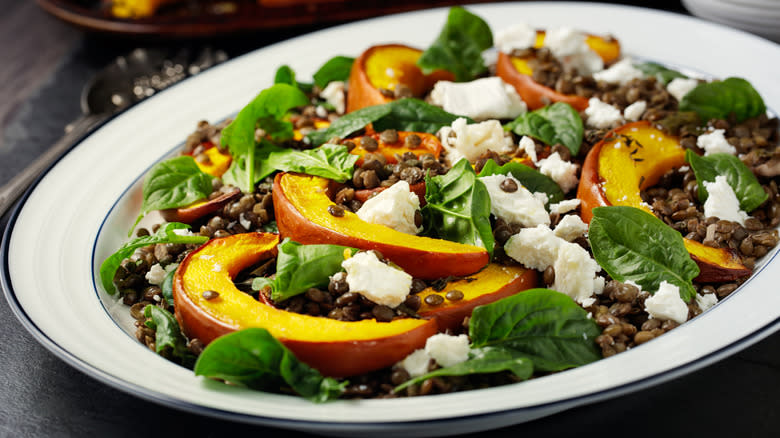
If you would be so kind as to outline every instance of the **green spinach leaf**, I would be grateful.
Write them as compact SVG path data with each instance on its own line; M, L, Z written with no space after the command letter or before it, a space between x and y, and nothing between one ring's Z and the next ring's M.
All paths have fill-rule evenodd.
M254 149L254 153L251 161L254 168L252 173L253 185L267 176L273 173L276 169L269 165L268 158L272 152L280 152L288 150L277 146L266 139L262 139L257 147ZM247 156L234 157L230 167L222 177L224 183L240 187L247 177L246 171L247 167Z
M228 126L223 129L220 142L228 147L233 157L230 173L240 189L246 193L253 193L255 183L258 179L255 175L255 151L256 147L255 132L258 127L262 128L273 141L281 141L291 138L293 134L293 127L291 122L284 120L285 115L293 108L307 105L309 101L306 95L295 86L284 83L279 83L260 92L257 97L241 110L235 119Z
M525 380L531 377L534 367L532 361L520 352L508 348L496 347L486 347L479 349L472 350L467 361L448 367L438 369L426 374L409 380L394 388L394 392L398 392L409 386L416 384L433 377L448 376L461 376L477 374L487 374L510 370L519 380Z
M481 170L478 176L482 177L499 174L504 175L510 174L522 184L527 189L532 192L542 192L548 194L548 205L558 203L564 200L564 194L559 185L551 178L521 163L515 162L509 162L499 167L495 160L489 159Z
M469 332L472 342L472 349L491 346L514 350L532 362L535 368L544 371L557 371L586 364L597 360L601 357L594 340L602 332L593 320L587 317L587 312L565 294L547 289L531 289L487 305L476 307L469 322Z
M453 73L457 81L468 81L476 78L487 71L482 55L483 51L493 46L493 36L489 25L481 18L460 7L452 7L449 12L447 21L435 42L418 58L417 65L427 74L439 69L447 70Z
M266 330L261 328L248 328L221 337L211 342L203 351L196 362L194 371L196 375L218 379L255 389L268 390L277 389L285 384L292 388L295 392L313 402L324 402L339 397L348 382L341 383L331 378L325 378L316 370L301 362L283 345Z
M429 233L436 233L431 237L438 237L443 239L486 248L491 257L495 243L490 222L490 198L486 187L477 177L475 172L467 160L461 159L446 174L433 177L426 176L426 206L421 210L426 224L424 228Z
M636 208L624 206L595 207L589 230L589 239L594 258L605 271L614 279L623 282L629 279L640 285L642 289L651 293L657 291L661 282L666 281L679 287L681 298L687 302L694 298L696 294L691 282L699 273L699 269L685 248L682 235L651 214Z
M643 72L647 76L653 76L660 82L665 85L667 84L676 78L687 78L687 76L677 71L668 68L660 64L653 62L646 62L634 64L634 67Z
M355 58L343 56L336 56L330 59L315 72L313 76L314 82L319 88L324 89L331 81L347 81L349 77L352 66Z
M358 155L350 154L344 145L324 144L318 148L306 150L286 149L270 153L265 163L268 167L277 170L299 172L331 179L342 182L352 178L355 162L359 159Z
M163 297L172 308L175 304L173 297L173 280L177 269L173 269L168 272L164 278L163 283L160 285Z
M254 279L252 286L253 290L259 290L266 286L270 286L272 291L271 297L274 301L278 302L307 291L310 288L327 286L331 275L341 270L341 264L344 260L345 250L353 254L358 250L342 246L325 244L303 245L286 238L277 246L278 252L276 267L276 274L273 279L262 277Z
M159 307L152 305L147 305L144 309L144 317L149 318L145 323L146 326L156 331L155 340L155 351L159 354L164 352L164 350L169 349L171 356L178 359L182 365L191 369L195 361L195 355L188 350L185 339L175 318L171 313Z
M163 225L155 234L135 238L126 243L113 254L103 261L100 268L100 274L101 282L105 290L110 294L116 293L116 289L113 283L114 276L122 261L132 255L136 249L153 244L164 243L199 244L205 243L209 237L198 235L181 235L176 233L176 230L189 230L189 225L174 222Z
M727 181L734 191L740 203L740 208L747 212L751 212L765 202L768 196L753 173L738 157L728 154L718 153L705 156L700 156L690 150L686 150L686 160L691 166L696 176L698 187L698 194L700 202L704 203L708 196L704 182L714 182L718 174L726 177Z
M701 84L685 95L679 105L680 111L695 111L703 120L718 119L726 119L733 113L740 122L750 118L758 116L766 112L766 107L762 98L749 82L741 78L731 77L721 81L716 81Z
M505 130L510 130L520 136L526 135L537 139L549 145L562 144L570 150L573 156L577 155L583 140L584 130L582 119L579 114L571 105L561 102L557 102L551 105L524 114L504 126Z
M160 162L152 167L144 180L143 189L143 199L140 213L129 233L130 235L142 218L151 211L180 207L191 204L199 200L207 198L213 189L211 181L212 177L200 170L191 156L180 156Z

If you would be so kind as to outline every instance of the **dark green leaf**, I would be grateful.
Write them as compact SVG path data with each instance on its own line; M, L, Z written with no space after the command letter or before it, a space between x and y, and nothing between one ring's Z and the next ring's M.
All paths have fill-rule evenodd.
M265 163L271 168L278 170L299 172L331 179L342 182L352 178L355 163L360 156L349 153L347 147L343 145L325 144L317 148L305 150L286 149L271 153Z
M271 221L263 225L262 229L266 232L276 233L278 234L279 232L277 222L274 220Z
M221 337L211 342L203 351L196 362L194 371L196 375L218 379L255 389L268 390L278 389L284 384L288 385L297 393L313 402L322 402L336 398L341 394L347 382L340 383L331 378L325 378L316 370L301 362L284 346L266 330L261 328L248 328Z
M460 7L454 7L450 9L447 21L438 37L434 42L418 59L417 64L427 74L440 69L454 73L457 81L468 81L476 78L487 71L482 55L483 51L493 46L493 37L490 27L484 20Z
M499 167L494 160L489 159L483 167L478 176L482 177L499 174L504 175L510 174L532 193L541 192L548 194L548 204L555 204L564 200L564 194L559 185L549 177L521 163L515 162L509 162Z
M155 350L158 354L169 348L171 356L178 359L186 367L191 368L196 357L187 348L186 341L174 316L169 312L159 307L152 305L147 305L144 309L144 317L149 318L144 324L155 331Z
M252 159L253 169L252 175L253 181L253 185L272 173L276 170L268 164L268 158L271 153L285 151L286 149L279 147L268 141L263 139L254 151L254 155ZM234 157L230 167L222 177L224 183L240 187L247 180L248 176L246 172L247 168L247 156L241 156L239 157Z
M362 130L369 124L391 112L390 104L384 104L373 106L365 107L340 117L323 130L318 130L307 134L307 137L313 145L321 145L333 137L346 138L351 134Z
M255 170L255 131L258 126L262 127L271 138L278 141L291 137L293 130L292 123L283 119L290 109L307 105L309 101L306 95L295 86L284 83L278 83L264 90L244 108L239 113L232 123L223 129L221 136L221 144L228 146L233 158L230 168L239 167L239 170L233 169L230 174L235 178L239 178L235 183L246 193L252 193L254 189L254 184L257 180L254 174Z
M155 234L141 237L137 237L126 243L101 264L100 273L101 282L107 293L112 294L116 292L113 282L113 278L122 261L132 255L136 249L153 244L164 243L201 244L207 241L209 237L198 235L179 235L174 232L176 230L189 230L189 225L174 222L163 225Z
M587 316L587 312L565 294L547 289L531 289L504 299L474 309L469 324L469 332L472 342L472 348L491 346L512 349L531 359L535 368L545 371L557 371L586 364L600 359L601 355L595 344L595 338L601 334L601 330L595 322Z
M304 292L311 288L327 286L329 282L329 277L337 272L341 271L341 264L344 260L345 249L354 254L355 249L342 246L325 244L303 245L286 238L277 246L278 252L276 267L276 274L273 280L262 278L255 279L252 286L254 290L259 290L268 284L272 290L271 298L276 302L281 301Z
M582 120L579 114L571 105L561 102L557 102L551 105L523 114L505 126L505 130L511 130L516 134L520 136L526 135L537 139L551 146L560 143L567 147L575 157L578 153L583 139L584 130Z
M703 120L718 119L727 119L732 112L740 122L766 113L766 108L762 98L749 82L740 78L732 77L721 81L717 81L701 84L684 96L679 106L680 111L695 111Z
M297 81L295 71L287 65L283 65L278 68L275 74L274 84L278 84L281 83L291 85L298 88L305 93L308 93L312 91L312 83L302 83Z
M151 211L187 206L199 200L207 198L213 189L211 181L212 177L200 170L191 156L180 156L158 163L151 168L144 181L143 188L143 200L140 213L130 232L130 234L141 219Z
M642 289L651 293L657 291L661 282L666 281L679 287L681 298L687 302L697 294L690 281L699 274L699 268L686 251L681 234L651 214L636 208L624 206L595 207L589 230L589 239L594 258L599 264L613 279L623 282L630 280L640 285Z
M696 176L698 187L699 202L704 203L708 196L704 182L714 182L717 175L723 175L734 191L740 203L740 207L743 211L751 212L765 202L768 196L751 170L738 157L728 154L718 153L705 156L699 156L691 150L686 150L686 160L691 166Z
M688 77L679 72L668 68L660 64L652 62L646 62L642 63L634 64L634 67L643 72L647 76L653 76L660 82L665 85L667 84L676 78L686 78Z
M492 255L494 244L494 240L489 218L491 206L488 191L484 184L479 181L468 160L462 159L453 166L448 173L431 178L426 175L426 205L422 211L426 225L425 230L434 237L466 244L483 247Z
M335 56L326 62L313 76L315 84L323 90L331 81L347 81L355 58L343 56Z
M173 297L173 279L177 270L173 269L166 273L166 275L161 286L162 294L168 304L172 307L176 304L175 303Z
M520 352L508 348L496 347L486 347L481 349L472 350L467 361L448 367L438 369L424 375L409 380L394 388L394 392L398 392L411 385L416 384L433 377L452 376L461 376L477 374L487 374L505 371L511 372L520 380L525 380L531 377L534 367L532 361Z

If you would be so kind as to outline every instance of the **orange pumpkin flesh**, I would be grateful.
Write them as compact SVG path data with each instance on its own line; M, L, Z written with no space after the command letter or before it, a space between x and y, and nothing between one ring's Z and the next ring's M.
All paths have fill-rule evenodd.
M427 133L416 132L398 131L398 140L393 143L387 143L381 140L381 134L375 132L367 135L377 141L378 147L375 152L383 155L388 163L398 163L396 155L401 156L405 153L410 152L419 157L425 154L433 154L437 159L443 150L443 146L437 136ZM361 156L356 163L359 167L363 162L363 157L370 152L361 146L359 137L351 139L357 146L349 152L352 154ZM406 138L413 134L418 136L421 140L418 146L413 148L407 147L405 143Z
M413 319L399 319L385 323L369 320L349 322L288 312L264 304L236 288L232 280L240 271L264 260L275 257L279 235L267 233L246 233L212 240L187 256L175 273L173 287L176 317L184 333L190 338L197 338L206 344L220 336L243 328L256 327L265 328L295 354L297 358L315 368L325 375L339 377L361 374L390 366L425 345L426 339L437 332L435 320ZM219 297L209 300L202 297L205 290L217 291Z
M216 177L221 177L227 170L229 168L232 161L232 156L227 151L223 152L212 143L207 141L201 144L204 148L203 153L208 160L199 161L197 158L195 162L199 169L206 174Z
M489 256L484 248L442 240L405 234L382 225L371 224L360 219L356 214L346 211L341 218L328 213L328 207L335 204L329 197L329 180L320 177L291 173L280 173L275 177L273 195L277 225L282 236L304 244L322 243L344 245L366 250L377 250L415 278L434 279L450 276L465 276L478 271L488 264Z
M581 201L580 211L583 221L588 222L592 219L592 209L599 206L620 205L631 206L652 213L648 207L641 199L640 191L656 184L667 171L682 166L685 162L685 150L679 143L678 139L667 135L655 128L647 120L628 124L615 129L606 135L604 139L590 150L583 165L577 196ZM752 271L744 266L736 252L725 248L713 248L688 239L684 239L685 246L700 269L700 273L695 282L714 282L731 281L749 275Z
M163 218L169 222L178 222L190 224L207 215L221 210L224 206L241 196L241 190L236 189L221 195L213 199L205 201L200 201L185 207L162 210L160 212Z
M554 102L563 102L569 104L578 111L582 111L588 107L588 99L580 96L562 94L557 92L551 88L536 82L527 71L515 64L520 58L514 58L502 52L499 52L496 67L496 75L500 77L507 83L513 86L517 92L525 102L530 110L538 109L548 105Z

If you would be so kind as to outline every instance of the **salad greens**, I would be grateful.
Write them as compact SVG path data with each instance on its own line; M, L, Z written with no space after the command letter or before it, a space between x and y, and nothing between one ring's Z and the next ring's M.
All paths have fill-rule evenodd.
M584 130L582 119L579 114L570 104L558 102L534 111L527 112L505 126L505 130L510 130L520 136L526 135L540 140L549 145L562 144L570 150L573 156L577 155L583 140Z
M564 199L564 193L558 184L553 179L546 175L521 163L511 161L499 167L495 160L489 159L483 167L478 175L479 177L483 177L497 174L506 175L510 174L522 184L527 189L533 193L537 192L541 192L548 195L548 200L547 205L558 203Z
M180 361L182 365L191 369L195 361L195 355L191 353L187 347L187 343L175 318L170 312L154 305L147 305L144 309L144 315L147 319L144 324L155 331L155 351L159 354L166 354L168 351L170 355Z
M751 170L738 157L728 154L718 153L705 156L699 156L691 150L686 150L686 160L694 171L697 180L699 201L704 203L709 195L703 182L714 182L717 175L724 175L735 193L740 203L740 208L747 212L753 211L767 200L769 195L764 190Z
M274 150L262 163L273 170L290 171L300 172L331 179L342 182L352 178L355 162L359 159L358 155L350 154L346 146L333 144L324 144L318 148L305 150L288 149Z
M677 71L668 68L660 64L653 62L644 62L635 64L633 66L648 76L653 76L660 82L665 85L677 78L687 78L687 76Z
M721 81L716 81L700 84L684 96L679 106L680 111L695 111L705 121L712 119L728 119L732 113L739 122L766 113L766 107L762 98L749 82L741 78L731 77Z

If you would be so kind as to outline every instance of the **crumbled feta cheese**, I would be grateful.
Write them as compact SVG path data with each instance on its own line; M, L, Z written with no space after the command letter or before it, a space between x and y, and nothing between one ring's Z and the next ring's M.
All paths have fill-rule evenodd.
M726 139L724 135L726 130L722 129L716 129L712 131L698 136L696 143L698 147L705 151L704 155L706 156L715 153L724 153L733 155L737 152L735 147L730 144Z
M546 193L542 192L535 192L531 195L544 205L547 205L549 201L549 197Z
M510 238L506 243L504 247L506 254L527 267L541 271L552 265L556 273L553 289L568 295L581 304L586 306L592 304L591 295L602 293L604 286L604 278L596 275L602 268L591 258L589 253L579 245L565 240L557 236L546 225L539 225L533 228L525 228Z
M588 229L588 225L584 223L580 217L576 215L568 215L563 217L555 228L554 233L556 236L570 242L584 235Z
M411 191L408 182L401 180L366 201L356 213L361 220L375 224L381 224L407 234L418 234L423 228L415 226L415 216L420 207L420 203L417 194Z
M624 58L606 69L592 75L595 80L613 84L625 84L633 79L642 78L644 75L642 71L633 66L633 61L629 58Z
M159 263L155 263L146 274L145 277L150 284L154 285L158 285L158 286L162 284L167 273L167 272Z
M192 236L193 232L189 229L181 228L177 229L172 230L173 234L175 234L179 236Z
M536 152L536 145L533 139L527 136L523 136L519 142L519 148L525 151L526 155L531 159L533 163L537 163L538 159Z
M537 164L541 173L553 179L560 186L564 193L568 192L578 184L577 169L577 165L573 163L563 160L557 151L547 158L540 160Z
M600 129L604 129L613 127L622 121L622 116L619 109L611 105L606 103L595 97L589 98L589 105L585 110L585 114L587 118L586 124L591 127Z
M550 205L550 213L555 214L563 214L574 210L580 205L581 201L576 198L572 199L564 200L556 204Z
M509 53L516 49L526 49L534 46L536 41L537 34L535 29L526 23L522 22L518 22L510 27L501 30L496 33L494 40L494 44L501 52Z
M445 127L440 132L443 146L447 149L448 157L451 164L456 163L461 158L465 158L473 163L483 154L489 150L499 153L508 153L514 150L514 143L510 137L505 136L501 123L497 120L489 120L474 124L467 124L466 118L457 118L450 127ZM454 137L449 134L455 133Z
M647 107L647 103L643 100L639 100L626 107L623 112L623 116L626 120L631 121L638 121L644 113Z
M437 362L441 367L449 367L468 360L469 350L469 340L467 335L463 334L456 336L440 333L432 336L427 339L425 347L425 352Z
M412 281L412 277L404 271L392 267L378 260L374 252L360 252L341 263L346 272L346 279L350 292L359 293L375 303L388 306L394 308L404 302L410 291Z
M446 111L451 113L469 117L477 121L491 119L514 119L527 111L527 106L512 85L506 83L498 76L478 79L470 82L437 81L430 95L431 103L441 107Z
M338 114L344 114L345 110L345 83L342 81L332 81L320 92L319 97L325 99L329 104L333 106Z
M704 204L704 213L705 217L716 217L722 220L737 222L743 225L748 216L745 212L740 209L739 202L732 188L728 183L726 177L722 175L718 175L713 182L703 182L708 194L707 199Z
M645 309L652 318L667 320L672 320L680 324L684 322L688 319L688 308L686 304L680 297L678 287L665 281L662 281L657 292L653 295L645 300Z
M717 302L717 296L713 292L709 294L703 294L705 295L697 294L695 297L697 303L702 312L707 310L714 306Z
M698 84L698 80L691 78L692 79L684 78L675 78L667 84L666 88L669 93L679 101L681 101L685 95L695 88Z
M586 44L586 35L567 27L561 27L548 30L545 35L544 46L550 49L551 53L560 61L564 64L575 69L582 75L592 75L597 72L603 70L603 61L601 57Z
M429 365L431 358L424 349L418 349L397 364L406 370L411 377L417 377L426 374L428 371Z
M516 179L510 175L492 175L479 178L486 186L491 202L491 214L511 224L520 224L526 227L533 227L540 224L550 225L550 219L543 202L536 197ZM513 192L504 191L500 186L506 180L514 181L518 189Z

